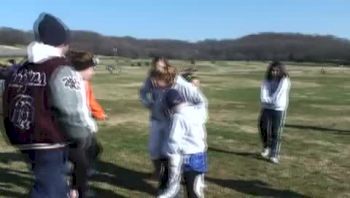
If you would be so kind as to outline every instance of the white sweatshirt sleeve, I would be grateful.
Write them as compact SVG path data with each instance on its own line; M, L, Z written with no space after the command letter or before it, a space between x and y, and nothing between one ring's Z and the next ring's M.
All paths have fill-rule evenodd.
M288 97L288 95L290 87L290 82L289 78L283 78L279 84L279 85L276 91L271 97L271 103L275 104L280 102L279 101L282 99L282 97ZM287 98L283 98L283 99L284 100L288 99Z
M181 76L177 76L175 86L174 88L180 92L184 97L184 98L188 104L193 106L197 109L202 112L204 122L206 122L208 116L207 111L208 107L208 103L207 99L201 91L201 90L185 80Z
M260 95L261 103L266 104L271 104L272 102L272 100L270 96L269 97L268 85L267 87L267 82L264 80L261 86L261 93Z

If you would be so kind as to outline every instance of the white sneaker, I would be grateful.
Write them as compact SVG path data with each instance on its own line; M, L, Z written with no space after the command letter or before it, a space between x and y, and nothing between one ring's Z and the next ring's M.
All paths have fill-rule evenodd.
M272 163L277 164L279 163L279 159L276 157L271 157L270 160Z
M264 148L263 152L261 152L261 155L262 157L267 159L269 157L271 149L270 151L270 148Z
M71 189L69 194L69 198L78 198L79 197L78 192L77 190L73 189Z

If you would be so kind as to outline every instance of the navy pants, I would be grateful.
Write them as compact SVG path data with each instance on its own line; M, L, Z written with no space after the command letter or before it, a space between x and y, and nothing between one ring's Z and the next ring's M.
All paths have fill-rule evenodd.
M265 148L270 148L271 152L270 156L273 157L278 157L280 149L281 143L281 137L283 129L285 118L285 112L283 111L279 111L268 109L262 109L259 121L259 127L262 141L264 149Z
M34 150L22 151L29 159L32 166L32 171L34 175L34 184L31 190L30 194L30 198L63 198L68 197L69 190L65 176L66 176L67 170L66 162L67 162L67 150L62 148L60 149Z

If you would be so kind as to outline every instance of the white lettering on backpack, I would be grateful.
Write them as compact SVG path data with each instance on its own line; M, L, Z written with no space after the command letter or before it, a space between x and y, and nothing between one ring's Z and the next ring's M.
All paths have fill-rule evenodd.
M18 95L15 97L10 109L12 109L12 111L10 117L11 121L14 125L15 126L22 130L28 130L30 129L30 125L34 122L34 112L33 105L34 107L33 101L34 101L32 97L28 95L24 95L20 94L22 95Z
M11 80L9 84L9 87L22 88L26 89L25 88L29 86L40 87L46 86L47 82L46 81L46 74L43 72L37 72L30 70L24 69L19 72L12 75Z

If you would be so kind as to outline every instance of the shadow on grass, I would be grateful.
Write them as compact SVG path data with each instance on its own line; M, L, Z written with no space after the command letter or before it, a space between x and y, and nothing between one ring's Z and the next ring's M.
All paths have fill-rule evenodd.
M93 177L91 180L102 182L109 183L110 185L146 193L153 195L155 194L155 189L150 185L143 180L147 177L147 174L130 170L116 165L108 162L98 162L98 168L101 169L101 173ZM24 155L15 152L11 153L7 152L8 153L0 153L0 196L17 198L20 197L24 197L27 195L18 192L13 188L18 187L28 189L28 193L31 187L32 183L32 175L30 171L17 170L9 168L4 168L4 166L10 166L10 163L15 162L26 162ZM98 197L124 197L112 191L93 186L92 188L96 193Z
M289 190L286 190L276 189L272 187L267 183L257 180L227 180L212 178L206 178L206 180L210 182L226 188L230 188L236 191L249 195L267 197L278 197L284 198L288 197L299 198L308 198L308 196Z
M96 193L96 197L107 198L125 198L125 197L115 193L115 192L109 190L98 188L92 187L92 190Z
M156 189L145 181L149 176L149 174L132 170L107 162L105 162L101 161L97 163L97 167L99 171L99 173L94 176L93 176L92 180L95 181L106 183L117 186L118 187L127 189L132 191L136 191L146 193L153 196L156 194Z
M260 160L266 161L265 159L261 158L259 154L251 152L245 152L233 151L229 151L217 148L216 148L209 146L208 149L209 152L217 152L222 153L235 155L240 156L247 157Z
M326 131L331 132L333 132L337 134L348 135L350 135L350 130L335 129L322 127L315 126L303 125L287 124L286 123L285 127L290 128L302 129L306 129L319 131L328 132Z
M6 197L13 197L15 198L24 197L27 195L22 193L18 192L17 193L18 189L13 189L14 187L29 188L29 187L32 182L32 180L29 172L27 171L21 171L8 168L5 168L1 167L0 170L0 195ZM14 162L20 162L25 161L25 158L19 153L0 153L0 164L5 165L9 165L9 163Z

